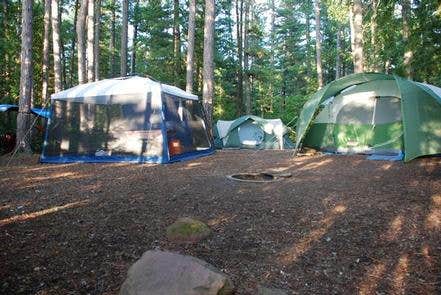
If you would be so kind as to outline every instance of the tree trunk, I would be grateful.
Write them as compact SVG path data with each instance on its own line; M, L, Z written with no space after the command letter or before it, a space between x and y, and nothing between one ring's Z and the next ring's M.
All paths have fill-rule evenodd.
M377 20L378 10L379 0L372 0L372 14L370 23L371 39L371 41L370 39L372 55L371 53L370 71L375 72L380 72L381 68L379 62L379 56L377 40Z
M116 0L112 0L111 5L111 27L110 38L109 51L110 57L109 72L109 76L114 78L115 74L115 45L116 31L115 27L116 19Z
M76 29L78 44L78 53L77 51L78 59L78 80L79 84L85 84L87 79L86 68L86 51L85 40L86 22L88 6L88 0L80 0L81 2L80 9L76 25Z
M188 33L188 43L187 54L186 77L186 91L192 94L193 88L193 82L194 62L194 58L195 36L195 26L196 4L196 0L189 0L189 10Z
M71 87L73 86L75 65L75 54L76 38L76 34L72 34L71 47L71 53L70 72L70 77L69 86ZM76 0L74 10L75 8L74 14L74 18L73 23L75 24L77 23L78 13L79 4L79 0Z
M174 83L177 87L179 84L180 62L180 46L181 48L180 40L180 36L179 15L179 0L174 0L174 10L173 8L174 14L173 34L174 40Z
M94 31L94 75L95 81L99 81L100 77L100 41L101 19L101 0L96 0L95 7Z
M134 30L132 44L131 58L130 60L131 66L131 70L130 71L132 75L136 73L136 53L138 34L138 27L139 19L138 15L139 5L139 0L137 0L135 5L134 12L134 26L133 24Z
M405 74L407 78L411 79L412 77L412 67L411 65L413 57L413 52L411 48L409 40L410 36L410 24L409 26L410 14L411 10L410 3L411 0L402 0L402 17L403 27L402 32L405 49L403 60L403 62L405 70Z
M241 115L243 108L243 41L242 37L243 29L243 0L236 0L236 15L237 37L238 59L238 83L236 109L237 107L237 115Z
M48 74L49 66L50 42L50 37L51 15L51 0L45 0L44 5L44 30L43 49L43 53L42 76L42 99L45 103L49 96L48 92L49 72Z
M270 52L271 55L270 60L270 65L272 70L276 69L275 68L275 36L276 38L275 23L276 14L275 1L271 0L270 3L271 14L271 18L270 23L271 23L270 30L270 45L271 43ZM274 102L274 90L273 79L270 79L269 84L269 97L270 101L269 112L273 114Z
M307 5L305 13L306 25L306 46L305 44L306 50L306 58L307 76L308 78L312 77L311 68L312 68L310 60L310 46L311 42L310 29L310 13L309 15L310 9L309 11L310 6L310 2L308 1L307 0Z
M249 66L249 35L250 13L250 0L246 0L245 6L245 10L244 31L243 35L244 43L244 98L245 110L246 114L251 114L251 100L250 89Z
M66 85L66 62L64 46L61 31L59 35L60 37L60 55L61 63L62 77L61 81L62 89L65 89ZM58 18L60 26L61 26L62 22L62 10L63 9L59 8L59 13Z
M122 20L121 41L121 58L120 73L121 77L125 77L127 74L127 62L128 30L128 0L122 0L123 7L122 12Z
M215 0L205 0L205 7L204 30L204 38L203 61L203 101L207 116L208 126L212 126L212 112L213 108L214 86L214 33L215 11Z
M95 72L94 68L95 64L94 47L94 40L95 34L94 30L95 20L94 14L95 12L95 0L88 0L88 5L87 28L87 74L88 82L92 82L95 81Z
M335 75L335 79L339 79L341 75L341 31L340 27L337 28L336 37L336 56Z
M353 23L351 29L352 29L351 34L353 37L353 49L352 53L354 66L354 73L362 73L364 70L363 46L363 42L362 19L362 4L361 0L354 0L351 7L352 11Z
M51 9L52 34L53 53L54 71L54 92L56 93L62 90L62 76L61 53L60 29L59 14L59 0L52 0Z
M31 117L30 113L32 97L32 45L33 33L32 29L33 9L33 0L22 0L22 21L21 44L21 63L19 101L19 111L17 117L17 130L16 139L17 137L16 146L17 150L31 154L30 135L29 129Z
M321 50L321 43L320 12L320 0L316 0L314 1L315 21L316 43L316 61L317 77L318 85L319 89L323 87L323 73L322 69Z
M136 73L136 50L138 34L138 24L135 24L134 27L133 41L131 55L131 59L130 61L131 65L131 69L130 71L132 75Z

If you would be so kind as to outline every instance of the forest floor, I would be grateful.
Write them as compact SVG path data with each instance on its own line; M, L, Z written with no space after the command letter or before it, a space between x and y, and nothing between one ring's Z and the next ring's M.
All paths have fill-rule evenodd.
M94 164L41 165L36 157L19 157L7 168L4 156L0 161L0 294L117 294L129 267L145 250L162 249L192 255L207 261L230 276L237 288L237 294L255 294L257 284L283 289L293 294L441 294L441 158L418 159L408 163L365 160L365 156L330 156L320 155L292 158L292 151L219 151L212 156L175 164L162 165ZM165 228L182 216L195 217L207 223L214 230L211 236L195 245L180 245L169 242L165 236ZM278 182L264 183L235 182L226 178L228 174L257 171L289 172L293 176Z

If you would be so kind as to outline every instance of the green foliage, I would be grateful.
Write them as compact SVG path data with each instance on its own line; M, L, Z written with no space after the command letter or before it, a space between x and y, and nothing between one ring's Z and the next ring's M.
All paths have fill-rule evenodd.
M292 121L299 113L305 100L317 90L315 51L315 22L312 1L290 0L276 0L274 10L270 1L242 0L251 2L248 55L251 65L243 72L250 77L252 113L267 118L281 117L286 124ZM412 71L414 80L441 85L441 7L438 0L424 0L412 1L410 19L410 39L406 45L403 40L403 22L400 12L401 8L399 0L380 0L375 13L371 1L363 1L363 30L365 63L369 69L404 75L403 53L409 49L413 52ZM181 67L178 81L174 82L173 29L173 0L140 1L138 6L130 0L129 19L131 26L138 24L138 39L136 45L136 73L151 76L163 82L183 87L185 83L185 62L187 42L188 2L180 1ZM238 73L241 66L238 62L235 9L236 1L220 0L216 2L215 53L215 92L214 119L232 119L240 115L243 99L238 93ZM335 79L337 53L340 57L342 75L353 72L348 14L351 0L321 0L322 61L325 84ZM19 96L21 4L18 0L2 1L0 8L0 55L0 103L17 103ZM101 79L119 75L120 52L121 12L120 1L102 0L101 13L100 63ZM62 5L62 15L61 34L63 47L64 86L69 87L77 85L77 49L74 18L76 0L63 0ZM43 24L43 0L36 0L34 4L33 28L34 104L41 104ZM204 0L197 0L194 93L200 96L202 92L202 75ZM112 33L112 12L116 12L115 35L115 50L110 52L110 41ZM337 51L337 33L341 33L340 52ZM53 74L50 70L49 92L53 89ZM274 28L271 27L271 16L274 12ZM110 63L113 55L115 63L113 70Z

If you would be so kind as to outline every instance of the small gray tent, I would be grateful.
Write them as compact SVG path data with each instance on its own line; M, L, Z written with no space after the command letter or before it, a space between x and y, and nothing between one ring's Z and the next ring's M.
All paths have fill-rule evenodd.
M294 145L287 136L287 128L280 119L264 119L256 116L248 115L247 116L243 116L231 121L219 120L214 127L215 143L217 148L235 148L258 149L290 149L294 147Z

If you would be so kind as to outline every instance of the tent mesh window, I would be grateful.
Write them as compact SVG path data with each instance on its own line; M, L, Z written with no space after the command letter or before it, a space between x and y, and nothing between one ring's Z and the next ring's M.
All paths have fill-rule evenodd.
M47 145L45 149L45 156L71 156L76 157L87 156L91 157L114 156L154 156L161 157L163 146L161 128L161 111L152 109L150 97L146 99L140 99L138 103L115 104L100 104L73 102L58 100L53 101L53 112L48 132Z
M166 131L170 155L171 157L186 153L210 149L211 145L206 130L205 116L202 105L199 101L183 99L169 94L164 94L163 100L164 104L164 111Z

